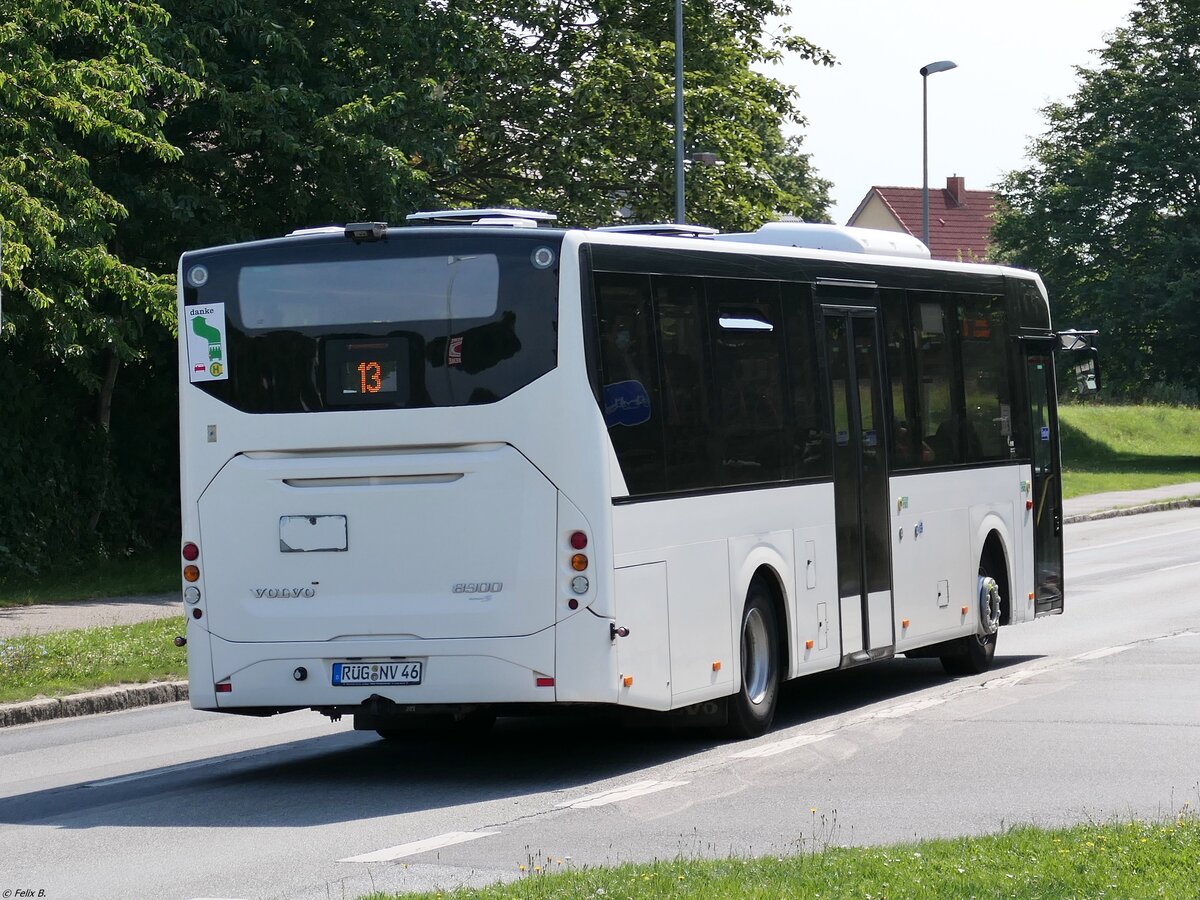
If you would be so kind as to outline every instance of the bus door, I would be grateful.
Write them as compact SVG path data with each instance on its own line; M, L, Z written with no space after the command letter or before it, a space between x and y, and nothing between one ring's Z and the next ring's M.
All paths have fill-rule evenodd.
M1033 513L1034 519L1035 609L1036 616L1063 612L1063 573L1062 502L1061 473L1056 412L1055 370L1051 343L1047 341L1030 341L1026 348L1025 363L1029 408L1029 439L1031 444Z
M834 479L836 542L843 667L890 656L894 653L894 622L889 535L890 518L879 352L880 340L876 312L873 308L822 305L823 334L834 422Z

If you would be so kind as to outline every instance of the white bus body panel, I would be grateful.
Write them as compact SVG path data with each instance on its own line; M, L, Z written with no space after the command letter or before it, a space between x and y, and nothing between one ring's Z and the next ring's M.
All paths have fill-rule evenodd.
M478 445L446 451L328 455L238 454L224 467L199 498L200 526L205 553L222 564L206 570L206 591L223 600L209 611L209 629L216 635L241 642L330 641L391 636L427 639L527 636L554 623L556 489L522 456L507 445ZM292 519L345 525L340 548L284 552Z
M1032 528L1027 526L1020 485L1029 478L1029 466L1006 465L896 476L891 479L892 509L892 549L894 578L896 651L900 652L978 632L980 617L978 598L978 567L987 537L993 531L999 535L1008 567L1013 621L1021 621L1016 614L1026 609L1026 593L1032 590L1032 580L1012 579L1012 573L1024 571L1032 555Z

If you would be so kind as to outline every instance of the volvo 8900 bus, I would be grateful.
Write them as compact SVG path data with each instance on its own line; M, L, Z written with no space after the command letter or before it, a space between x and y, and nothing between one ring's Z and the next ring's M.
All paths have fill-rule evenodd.
M405 228L370 222L185 253L179 267L183 577L192 706L254 716L308 708L393 738L429 722L485 724L501 716L585 704L690 715L743 737L769 728L782 680L904 655L938 656L951 673L981 673L991 664L1000 628L1063 611L1062 519L1054 360L1059 343L1037 275L990 265L936 262L908 235L781 222L738 236L682 225L558 230L544 213L489 210L417 214Z

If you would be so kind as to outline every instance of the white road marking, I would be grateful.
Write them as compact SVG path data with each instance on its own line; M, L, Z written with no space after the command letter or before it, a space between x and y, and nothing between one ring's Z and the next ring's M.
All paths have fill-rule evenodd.
M556 804L556 808L564 808L583 809L606 805L688 784L688 781L665 781L647 780L624 787L586 796L578 799Z
M887 708L877 713L874 717L888 719L902 717L946 702L950 697L932 697Z
M1088 661L1095 660L1118 654L1134 648L1135 644L1130 644L1098 649L1071 657L1072 661Z
M386 862L498 834L500 831L477 831L475 832L451 832L423 840L403 844L373 852L337 860L343 863L363 863Z
M1164 537L1182 534L1194 533L1199 529L1193 528L1182 529L1154 534L1103 544L1078 547L1066 551L1066 553L1078 553L1104 549L1149 540L1156 540Z
M1161 572L1166 572L1200 565L1200 561L1193 562L1161 568L1157 571Z
M729 758L762 758L776 755L803 746L824 740L832 736L831 734L806 734L770 743L733 754Z

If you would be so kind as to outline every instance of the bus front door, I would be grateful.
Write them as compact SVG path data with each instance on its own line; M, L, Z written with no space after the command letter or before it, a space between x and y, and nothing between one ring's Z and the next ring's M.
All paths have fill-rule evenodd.
M834 421L834 479L836 544L843 667L893 655L895 642L889 535L890 528L884 418L879 361L879 332L875 309L822 306L824 339Z
M1030 348L1026 356L1026 375L1029 403L1029 439L1031 444L1033 513L1034 519L1035 616L1061 613L1064 607L1061 467L1056 422L1056 395L1053 358L1048 348Z

